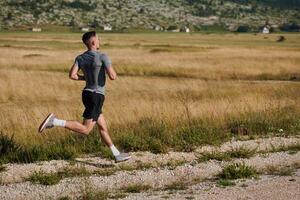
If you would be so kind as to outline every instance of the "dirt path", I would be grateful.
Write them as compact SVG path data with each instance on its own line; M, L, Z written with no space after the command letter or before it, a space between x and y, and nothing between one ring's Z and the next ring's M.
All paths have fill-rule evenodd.
M189 153L179 152L171 152L167 154L154 154L147 152L138 152L132 153L132 159L126 163L116 164L111 161L97 157L90 157L78 158L72 162L62 160L42 162L29 164L8 164L3 167L7 168L0 175L2 185L0 185L0 199L58 199L62 197L67 197L74 200L88 192L96 193L104 190L111 198L113 194L122 194L118 197L127 197L127 199L163 199L167 198L174 199L285 199L299 199L300 183L299 184L300 151L289 152L293 147L300 144L300 139L296 137L292 138L278 138L261 139L248 141L237 141L226 143L218 147L205 146ZM294 172L289 173L285 176L261 175L259 179L251 180L235 181L236 186L220 188L214 179L222 170L226 166L233 163L243 163L256 169L259 173L264 174L267 172L275 172L279 169L293 168ZM34 172L49 173L53 173L62 172L70 169L79 171L84 169L84 173L73 174L63 178L57 184L51 185L34 184L27 180L31 177ZM256 152L249 158L233 158L229 160L210 160L205 162L200 158L207 152L219 152L225 154L233 150L249 149ZM186 186L181 190L173 190L169 187L174 184ZM139 192L134 194L129 193L129 185ZM143 186L147 187L145 192L138 186Z
M212 182L206 182L200 183L188 188L189 189L174 192L166 191L160 191L132 194L127 196L128 199L132 199L136 200L145 199L153 200L162 199L184 199L215 200L239 200L265 200L270 200L268 199L277 200L296 200L300 199L300 170L298 170L291 176L261 176L259 180L247 180L238 182L235 186L228 187L224 188L218 186Z

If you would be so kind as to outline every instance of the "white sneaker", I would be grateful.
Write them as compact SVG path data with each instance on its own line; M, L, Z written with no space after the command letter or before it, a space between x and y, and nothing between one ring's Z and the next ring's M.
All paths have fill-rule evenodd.
M38 131L41 133L44 129L48 128L52 128L54 125L53 126L53 121L55 117L53 113L50 113L44 120L41 124Z
M117 156L115 156L115 162L122 162L130 159L132 157L127 153L121 153Z

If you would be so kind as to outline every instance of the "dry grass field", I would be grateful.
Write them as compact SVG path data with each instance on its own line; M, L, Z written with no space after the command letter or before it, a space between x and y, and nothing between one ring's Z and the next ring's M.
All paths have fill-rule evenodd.
M149 150L153 152L164 152L170 149L190 151L193 147L205 144L218 144L233 137L250 138L261 136L278 135L282 136L300 134L300 34L285 34L285 42L276 42L278 35L244 34L215 34L137 33L135 34L100 34L102 47L101 51L109 55L115 68L119 75L116 81L107 81L107 89L104 113L109 125L110 132L117 145L126 150ZM95 131L91 136L85 138L62 129L54 128L40 135L36 132L40 123L49 112L53 112L60 118L74 120L82 120L83 107L81 103L81 93L84 83L68 80L68 71L77 55L86 50L81 42L81 34L74 33L0 33L0 121L1 141L7 145L6 151L2 149L1 162L27 162L57 158L68 158L81 153L107 152L103 146L99 147L100 142Z

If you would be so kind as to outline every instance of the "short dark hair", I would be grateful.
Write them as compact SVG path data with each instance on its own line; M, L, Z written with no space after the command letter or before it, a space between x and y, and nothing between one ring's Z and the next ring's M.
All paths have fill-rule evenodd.
M87 45L89 40L91 37L95 37L96 36L96 32L94 31L89 31L91 32L87 32L83 34L82 39L83 43L86 45Z

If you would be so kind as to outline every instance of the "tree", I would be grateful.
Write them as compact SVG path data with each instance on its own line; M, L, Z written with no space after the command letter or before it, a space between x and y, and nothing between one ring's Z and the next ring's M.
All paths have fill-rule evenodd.
M250 27L247 25L242 25L238 27L236 31L237 32L249 32L250 31Z

